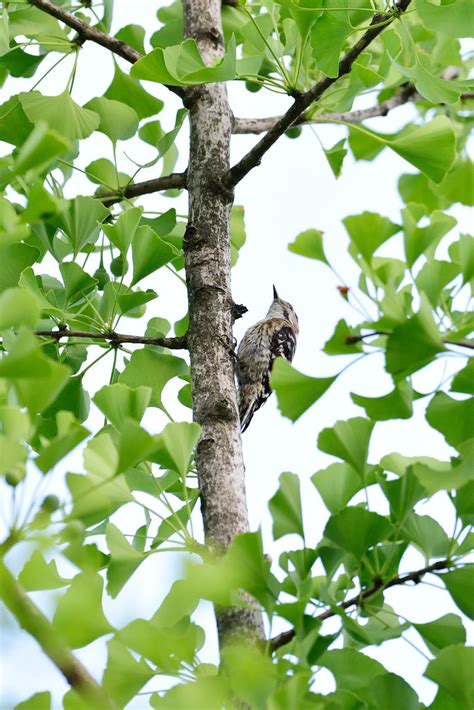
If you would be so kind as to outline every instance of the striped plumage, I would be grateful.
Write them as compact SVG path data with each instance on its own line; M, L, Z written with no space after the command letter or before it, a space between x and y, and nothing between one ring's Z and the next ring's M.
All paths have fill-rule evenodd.
M237 352L237 376L239 387L239 412L242 432L246 430L249 425L254 413L263 405L271 394L270 381L270 374L275 357L281 356L291 362L295 353L297 338L299 331L297 316L291 304L279 298L274 287L274 299L265 318L259 321L245 332Z

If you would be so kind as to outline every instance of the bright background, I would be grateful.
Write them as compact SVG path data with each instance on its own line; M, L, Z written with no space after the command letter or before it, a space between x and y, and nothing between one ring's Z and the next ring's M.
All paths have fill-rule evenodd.
M347 133L341 126L306 127L297 141L283 137L236 190L235 204L244 205L247 240L233 273L233 300L246 305L249 312L235 324L238 341L249 326L265 315L272 299L272 284L276 285L281 296L293 304L300 318L300 335L294 366L303 372L317 377L335 374L350 361L350 356L329 357L320 351L341 317L356 325L361 317L341 298L336 285L356 286L357 270L346 252L348 241L341 219L349 215L373 210L399 223L402 204L396 187L399 174L414 171L403 159L386 149L372 162L356 162L347 154L341 178L335 180L319 144L330 147ZM267 502L276 489L281 471L292 471L300 475L308 545L317 544L329 515L309 478L334 460L316 449L317 433L339 420L365 414L350 398L350 392L376 397L391 391L391 379L383 370L383 356L374 355L349 368L318 403L294 424L279 414L275 396L256 415L243 439L251 530L262 527L266 550L277 564L279 553L300 546L299 538L286 537L273 544ZM9 613L2 611L0 709L7 710L37 691L50 690L59 709L67 684L29 636L18 628ZM104 608L109 621L118 628L137 617L150 618L183 566L183 557L163 553L146 560L114 601L106 597ZM447 459L454 452L424 420L425 400L414 403L414 418L377 423L373 434L369 461L377 463L384 454L425 455ZM364 650L413 686L427 705L435 695L435 685L423 677L427 649L414 631L408 641L399 639ZM386 599L401 614L416 622L430 621L452 610L459 614L438 579L426 579L440 589L422 583L415 588L396 588L387 592ZM113 75L113 60L107 51L87 41L81 53L72 95L80 105L105 91ZM160 297L149 305L146 318L158 315L174 322L186 314L186 289L165 269L144 281L142 288L154 287ZM235 116L268 116L283 112L290 105L289 99L264 91L252 95L236 82L228 88ZM168 3L116 0L112 34L131 22L144 25L148 37L159 27L155 11ZM291 254L286 247L300 231L313 227L325 232L325 251L342 279L338 279L323 264ZM465 357L442 358L414 378L415 388L427 393L466 363ZM103 134L95 133L82 143L78 165L83 168L101 156L112 160L112 146ZM135 169L124 153L141 163L155 156L152 148L133 139L119 144L119 170L130 173ZM440 492L427 504L417 506L417 512L433 516L451 534L454 521L446 495ZM106 661L106 636L75 653L99 679ZM412 106L404 105L383 118L372 119L366 125L382 132L395 132L416 114ZM62 480L66 470L81 471L81 452L75 450L50 476L45 493L67 494ZM170 130L180 101L160 85L145 82L146 89L167 103L158 119ZM40 84L41 93L55 95L63 90L73 65L71 56ZM186 214L186 193L174 201L157 194L140 198L137 203L154 212L172 208ZM126 506L114 518L124 533L133 533L144 520L136 506ZM109 380L111 356L89 372L86 387L91 394ZM177 420L188 419L190 413L175 400L179 387L171 383L165 391L164 403ZM95 186L77 171L67 186L67 196L94 193ZM238 135L233 137L232 163L249 150L259 137ZM32 546L20 544L7 559L14 572L19 571L31 554ZM2 102L12 95L32 88L36 78L27 80L10 79L3 88ZM143 420L150 433L157 433L166 422L162 413L152 408ZM323 668L316 676L315 690L325 693L335 688L331 674ZM458 206L450 211L459 221L451 236L469 229L468 209ZM37 593L31 596L52 617L56 593ZM397 257L402 254L399 234L380 249L380 255ZM195 620L208 628L213 624L212 607L206 603L196 612ZM176 171L187 167L187 126L179 136L180 157ZM217 651L216 636L210 633L201 659L215 662ZM142 333L145 321L126 320L121 323L121 332ZM93 405L87 426L93 431L102 425L102 417ZM371 508L383 513L389 512L384 498L371 496ZM149 707L147 694L136 698L128 707L136 710ZM413 552L406 572L425 565L421 555ZM171 686L168 679L153 679L143 691ZM361 98L355 108L374 105L376 94ZM54 54L42 63L41 74L59 58ZM140 172L137 181L157 176L153 169ZM77 568L64 563L59 572L72 576ZM54 272L55 262L43 261L42 271ZM8 510L10 491L2 491L4 509ZM0 143L1 155L9 152L10 146ZM199 512L195 512L195 532L200 527ZM272 633L284 630L275 626ZM127 70L129 64L118 61Z

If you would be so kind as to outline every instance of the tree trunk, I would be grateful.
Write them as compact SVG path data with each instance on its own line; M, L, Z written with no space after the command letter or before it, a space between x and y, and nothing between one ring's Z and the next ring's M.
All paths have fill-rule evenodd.
M184 238L184 245L189 307L188 347L190 351L194 418L202 427L202 434L196 450L196 460L206 541L215 549L223 552L237 534L249 531L238 411L235 386L232 330L233 320L233 304L230 281L230 210L234 194L223 187L222 177L229 170L232 117L225 84L212 84L189 88L185 102L190 111L190 157L187 177L189 197L189 225ZM209 63L224 52L220 0L184 0L186 37L195 38L204 62ZM221 648L231 636L262 637L263 631L261 614L248 609L215 610Z

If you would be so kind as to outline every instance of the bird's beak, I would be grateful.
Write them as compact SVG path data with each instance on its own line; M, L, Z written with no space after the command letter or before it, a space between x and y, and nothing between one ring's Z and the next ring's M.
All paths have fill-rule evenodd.
M273 286L273 294L274 300L278 299L279 297L276 289L274 285Z

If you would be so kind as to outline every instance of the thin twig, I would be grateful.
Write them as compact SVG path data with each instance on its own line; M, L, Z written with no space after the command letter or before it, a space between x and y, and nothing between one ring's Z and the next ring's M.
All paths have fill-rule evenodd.
M336 607L335 609L326 611L315 618L321 622L337 615L338 611L345 610L353 606L361 606L362 602L381 591L397 585L402 585L411 581L418 584L423 576L429 573L446 569L454 565L452 560L444 559L421 569L394 578L385 583L381 580L376 581L373 586L363 591ZM274 651L287 644L295 637L295 629L293 628L276 636L269 641L270 650Z
M130 184L121 189L94 196L98 199L102 201L105 206L110 206L125 199L131 199L143 195L170 189L182 189L186 188L186 172L181 173L174 173L158 178L149 180L134 184Z
M381 335L391 336L391 333L386 331L373 331L360 335L349 335L344 338L344 342L348 345L358 343L366 338ZM453 340L448 338L443 340L443 342L448 345L454 345L459 347L463 347L471 349L474 349L474 341L463 339Z
M133 64L143 56L140 53L122 41L93 27L49 0L29 0L30 4L33 5L42 11L54 17L73 29L76 30L79 36L75 43L81 46L87 40L93 41ZM166 88L182 97L184 93L181 87L170 86L166 85Z
M157 338L145 336L122 334L114 332L95 332L70 330L66 328L52 331L36 331L35 334L40 337L46 337L58 341L63 338L77 338L93 340L103 340L119 346L122 343L152 345L159 346L174 350L187 349L187 340L186 336L174 337L159 337Z
M297 94L294 103L288 110L244 157L230 169L223 181L226 187L232 188L239 182L255 167L260 164L262 157L293 123L299 119L306 109L323 95L329 87L341 77L350 72L354 62L378 35L396 19L398 15L406 10L412 0L399 0L396 6L397 13L377 14L373 16L371 25L361 38L340 61L337 77L324 77L308 91L302 94Z
M415 88L412 84L405 84L397 94L390 98L374 106L369 108L339 113L324 113L316 115L312 117L307 117L303 114L297 120L293 122L292 126L313 124L330 123L336 120L348 123L358 124L370 118L386 116L391 110L405 104L419 96ZM235 118L233 130L233 134L258 134L270 130L283 116L274 116L265 118Z
M22 628L32 636L66 679L69 684L85 702L86 706L94 710L113 710L117 707L113 701L82 664L72 653L70 649L61 639L60 635L53 627L47 618L34 603L14 577L4 563L0 560L0 594L5 604Z

